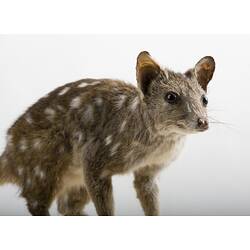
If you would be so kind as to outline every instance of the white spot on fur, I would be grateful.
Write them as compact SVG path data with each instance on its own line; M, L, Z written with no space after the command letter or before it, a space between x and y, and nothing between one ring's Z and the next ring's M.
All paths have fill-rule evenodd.
M109 145L112 141L112 135L110 135L106 137L105 140L105 145Z
M83 88L89 85L87 84L89 83L83 82L78 85L79 88Z
M32 207L35 208L38 206L38 201L33 201L31 204Z
M64 107L60 105L57 105L57 109L60 111L64 111Z
M120 144L121 143L116 143L110 150L110 156L112 156L116 153L118 148L119 148Z
M18 167L17 172L18 175L21 176L22 176L23 172L23 168L22 167Z
M98 106L101 106L103 102L102 98L98 97L94 99L96 100L95 101Z
M33 121L30 114L26 114L25 119L30 125L31 123L32 125Z
M40 149L42 145L41 140L42 139L37 138L33 140L35 141L32 143L34 143L33 146L35 149Z
M78 108L81 104L81 98L79 97L75 97L71 102L70 106L72 107L70 108Z
M34 173L36 176L39 175L40 169L39 165L38 167L37 165L34 169Z
M109 176L112 176L112 171L108 170L104 170L101 174L101 178L105 178Z
M65 87L65 88L61 90L58 94L59 95L64 95L66 93L70 90L70 87Z
M68 194L65 194L63 198L64 205L67 205L68 203L68 197L69 199Z
M45 175L43 171L41 171L40 174L40 178L43 179L44 179Z
M31 184L31 179L28 177L26 180L26 185L28 188Z
M47 119L51 121L52 122L56 113L56 111L54 109L50 108L46 108L44 112L47 116Z
M44 112L46 114L52 117L53 116L54 116L56 112L55 111L54 109L50 108L46 108Z
M27 148L27 140L25 139L21 139L20 144L19 143L20 149L21 151L25 151Z
M98 84L102 83L99 81L95 81L91 83L92 86Z
M12 146L13 144L13 136L9 134L7 136L7 144L8 146Z
M79 144L82 140L83 136L82 132L78 131L76 133L75 131L74 137L75 141L76 139Z
M93 107L90 105L88 105L84 113L84 116L86 120L91 121L93 118Z
M126 155L125 154L124 158L126 161L130 161L132 157L132 155L135 153L133 152L135 151L132 150L128 151Z
M132 101L130 105L131 110L134 111L135 111L135 110L137 107L139 103L139 97L137 97L139 96L135 97Z
M120 131L121 133L124 129L126 125L127 121L125 120L124 120L121 125L120 127Z
M39 179L43 179L45 176L44 172L40 169L40 166L36 166L34 169L34 172L35 176L41 178Z
M115 101L115 105L117 109L120 109L126 100L127 96L125 95L119 95L118 99Z
M88 82L83 82L78 85L79 88L83 88L89 86L91 86L102 83L99 81L92 81L94 82L86 83Z
M61 154L65 152L65 148L64 145L61 145L59 149L59 153L61 153Z

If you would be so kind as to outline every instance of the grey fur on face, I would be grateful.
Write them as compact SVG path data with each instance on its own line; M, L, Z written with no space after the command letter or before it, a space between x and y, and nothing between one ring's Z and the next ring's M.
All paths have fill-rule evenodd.
M144 85L147 85L146 98L149 109L154 110L154 119L158 121L158 128L167 132L171 132L171 131L184 134L194 133L203 129L196 125L199 119L206 121L208 127L206 105L203 104L203 99L206 95L207 84L212 77L211 75L215 69L214 60L210 57L206 57L200 61L195 67L184 74L174 72L167 69L161 69L159 65L154 60L150 58L150 55L145 52L142 52L139 56L137 66L139 72L137 73L139 81L143 81L147 72L159 72L151 79L146 79ZM208 70L212 70L212 73L209 73L209 78L208 82L203 81L201 85L194 73L199 74L202 69L202 62L205 64ZM164 97L170 92L177 94L178 98L178 102L175 105L167 103ZM144 62L140 62L140 55L141 55ZM211 69L207 64L211 63ZM140 77L141 74L144 78Z

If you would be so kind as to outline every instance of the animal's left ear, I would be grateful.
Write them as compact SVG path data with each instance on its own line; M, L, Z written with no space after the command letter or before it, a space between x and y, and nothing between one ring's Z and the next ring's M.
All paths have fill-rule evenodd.
M212 78L214 73L215 67L215 62L212 56L207 56L205 57L204 57L200 60L198 62L195 66L196 67L192 70L187 71L185 74L188 77L192 77L193 73L196 78L198 82L205 91L207 91L207 86L209 82Z
M215 62L212 56L207 56L203 58L195 65L195 67L194 72L199 84L200 84L205 91L207 91L207 86L210 80L212 79L215 68Z

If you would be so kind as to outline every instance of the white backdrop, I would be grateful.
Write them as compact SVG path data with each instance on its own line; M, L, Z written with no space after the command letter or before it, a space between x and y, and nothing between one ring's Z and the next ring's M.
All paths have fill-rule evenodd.
M214 77L209 87L209 108L211 116L227 124L211 124L208 132L189 136L185 147L179 158L167 169L162 172L159 179L162 215L250 215L250 166L249 162L250 114L248 99L250 87L250 36L188 35L100 35L93 36L83 35L38 36L0 36L0 152L2 152L5 144L5 134L7 129L22 112L44 94L65 83L88 77L98 78L104 77L117 78L135 83L135 65L137 54L143 50L147 50L160 63L174 70L182 72L191 67L203 56L210 55L214 57L217 65ZM116 215L143 215L142 211L137 200L132 184L132 175L113 177ZM0 186L0 215L28 215L24 200L18 197L18 189L12 185ZM92 204L87 206L87 212L91 215L96 214ZM53 215L57 214L54 204L50 210Z

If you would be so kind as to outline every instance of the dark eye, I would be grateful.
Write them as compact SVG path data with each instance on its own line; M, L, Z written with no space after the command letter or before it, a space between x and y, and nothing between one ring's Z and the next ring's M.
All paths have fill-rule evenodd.
M179 100L179 95L177 93L173 92L168 92L165 97L165 99L168 103L173 104L177 104Z
M207 106L208 102L208 98L204 95L202 97L202 102L205 107Z

